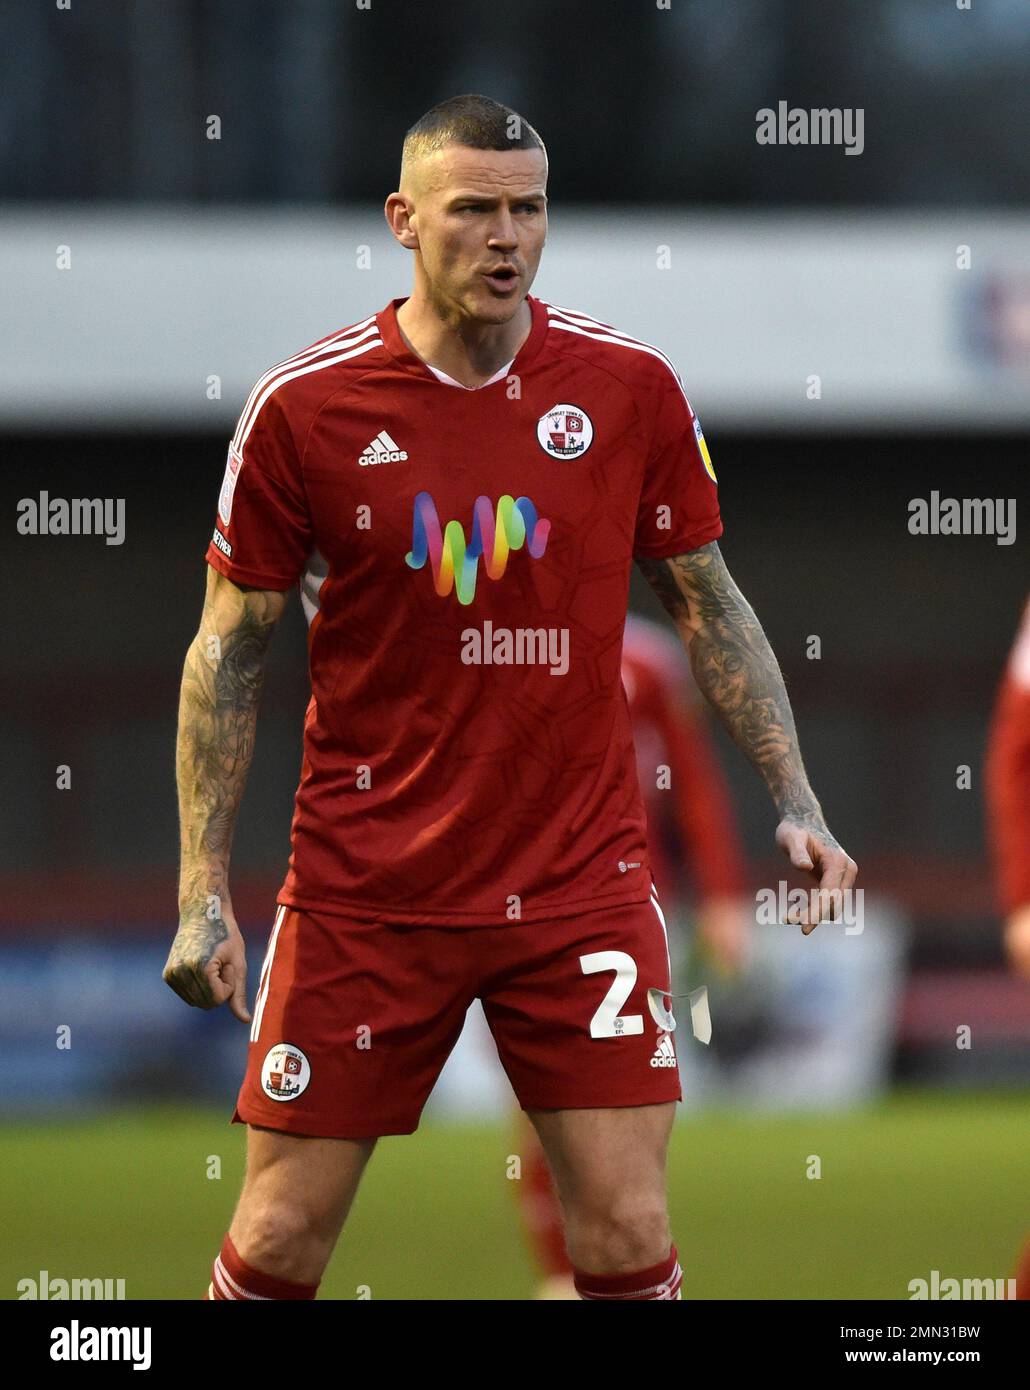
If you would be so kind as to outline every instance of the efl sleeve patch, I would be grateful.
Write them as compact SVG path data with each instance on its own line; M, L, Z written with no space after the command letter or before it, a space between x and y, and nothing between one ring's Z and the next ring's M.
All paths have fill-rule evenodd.
M656 558L682 554L718 538L723 531L719 510L716 475L699 419L687 398L681 379L672 367L664 363L653 368L654 394L648 408L653 420L648 451L644 461L634 540L634 555Z
M717 483L717 479L699 419L695 413L693 422L694 432L700 453L706 470L713 482Z
M230 521L234 496L240 470L243 464L243 459L236 451L230 441L225 470L219 500L218 509L219 515L224 525L228 526Z

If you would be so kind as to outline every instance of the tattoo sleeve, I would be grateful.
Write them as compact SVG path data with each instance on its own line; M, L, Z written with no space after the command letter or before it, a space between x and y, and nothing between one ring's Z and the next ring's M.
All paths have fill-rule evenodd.
M809 784L800 753L794 721L779 665L754 612L730 576L716 541L694 551L671 558L654 559L638 558L637 563L684 638L697 685L717 713L723 725L765 781L781 817L798 821L828 838L822 811Z
M210 584L199 630L186 655L180 695L176 757L181 853L179 895L180 925L169 964L190 962L191 992L205 993L206 983L201 970L218 944L229 935L218 901L228 898L228 865L236 818L253 752L257 714L268 644L286 598L281 594L223 586L217 603Z

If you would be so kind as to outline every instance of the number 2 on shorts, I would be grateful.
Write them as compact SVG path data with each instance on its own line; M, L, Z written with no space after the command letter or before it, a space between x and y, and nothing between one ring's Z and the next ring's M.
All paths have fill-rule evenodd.
M615 978L590 1023L590 1035L595 1038L638 1035L644 1032L643 1016L639 1014L620 1016L619 1012L631 993L636 982L638 971L634 959L625 952L609 950L584 955L579 958L582 971L585 975L614 970Z

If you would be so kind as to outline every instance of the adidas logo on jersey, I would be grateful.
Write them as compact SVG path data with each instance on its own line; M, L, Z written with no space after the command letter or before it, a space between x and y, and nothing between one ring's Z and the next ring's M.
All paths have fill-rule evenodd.
M654 1068L675 1068L678 1064L670 1035L666 1032L661 1032L655 1052L650 1061L650 1066Z
M408 453L400 449L396 443L386 431L382 430L365 449L359 459L359 465L365 466L389 462L404 461L408 459Z

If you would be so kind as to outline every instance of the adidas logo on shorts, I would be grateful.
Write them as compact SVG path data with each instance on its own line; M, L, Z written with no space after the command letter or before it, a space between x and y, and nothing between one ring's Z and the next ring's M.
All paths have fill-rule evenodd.
M675 1068L678 1064L670 1035L666 1032L660 1032L659 1039L655 1052L650 1061L650 1066L654 1068Z
M361 466L365 466L394 461L405 461L408 457L407 451L402 450L384 429L365 448L358 461Z

